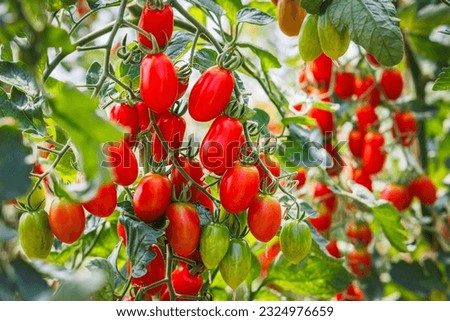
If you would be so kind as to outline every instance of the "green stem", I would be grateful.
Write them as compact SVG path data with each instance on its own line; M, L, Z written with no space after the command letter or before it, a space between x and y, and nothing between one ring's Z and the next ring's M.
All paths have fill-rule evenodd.
M172 301L176 299L176 295L175 291L173 287L171 275L172 273L172 264L173 264L172 260L173 256L172 249L169 244L166 244L166 277L170 300Z
M76 269L80 268L82 264L86 258L91 252L94 248L100 237L101 233L102 233L106 223L106 221L103 221L97 231L95 236L93 240L89 246L86 250L82 252L82 257L80 261L75 268Z

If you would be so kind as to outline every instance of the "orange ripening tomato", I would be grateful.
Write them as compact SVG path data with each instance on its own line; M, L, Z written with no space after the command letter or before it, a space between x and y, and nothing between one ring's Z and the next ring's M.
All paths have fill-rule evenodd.
M285 35L290 36L297 36L299 33L305 17L307 13L305 9L301 7L299 0L279 0L277 5L278 9L278 21L280 29Z

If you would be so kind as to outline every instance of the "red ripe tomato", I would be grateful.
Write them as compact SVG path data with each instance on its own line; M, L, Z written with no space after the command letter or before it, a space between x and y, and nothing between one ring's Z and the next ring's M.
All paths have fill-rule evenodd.
M234 78L231 72L219 66L213 66L205 71L196 82L192 89L189 97L188 106L189 113L194 120L202 122L210 121L220 115L224 111L230 100L234 86Z
M296 188L298 190L302 188L305 184L307 179L307 170L304 168L300 168L292 179L298 181Z
M116 207L117 203L117 193L115 185L111 183L100 186L94 198L87 202L83 204L84 208L93 215L100 217L107 217L111 215L114 211Z
M281 225L282 217L282 213L281 206L278 200L273 197L274 196L260 194L256 198L252 205L248 208L248 225L251 232L256 239L262 242L268 242L276 235Z
M111 108L110 115L110 119L114 122L119 124L126 128L127 128L128 132L134 135L138 134L139 130L139 117L137 108L132 107L124 103L115 105Z
M310 70L312 73L314 78L319 85L322 86L328 87L329 84L331 80L332 70L333 66L332 65L332 60L323 53L320 56L310 63Z
M366 53L366 57L367 59L370 63L372 65L375 67L379 67L380 65L377 59L370 53Z
M395 139L399 140L403 146L410 146L414 141L414 139L417 133L417 124L416 119L413 112L408 111L406 112L394 112L393 116L394 120L394 124L392 130L393 135Z
M197 296L202 287L203 281L201 274L193 274L189 271L188 267L185 263L181 263L172 273L172 284L174 289L177 294L182 295Z
M370 105L366 105L366 106L358 108L355 112L358 124L358 127L364 132L366 132L375 125L378 121L378 117L376 113L374 108Z
M187 79L179 79L178 82L178 89L177 100L179 100L186 92L189 86L189 78L185 78Z
M432 205L436 202L437 198L437 189L434 183L429 177L425 176L420 176L410 182L408 188L410 192L411 196L419 198L421 203L427 205Z
M183 140L186 128L186 124L185 120L181 117L177 115L167 112L168 113L161 114L157 123L157 127L158 127L165 141L171 149L177 149L181 147ZM168 155L161 141L155 131L152 140L152 146L153 158L158 162L167 159Z
M309 217L308 220L314 227L319 233L323 233L327 232L330 228L332 224L332 214L320 214L319 216L315 217Z
M308 113L308 116L315 119L323 135L327 136L332 134L334 130L334 116L332 112L325 110L312 107Z
M169 41L172 35L174 26L174 16L172 8L170 5L166 5L160 10L152 8L146 5L143 10L139 21L138 26L146 32L154 36L158 44L159 48L165 47ZM138 39L139 43L149 48L149 49L153 49L153 45L151 39L147 38L144 34L138 33Z
M139 170L138 163L134 154L128 146L122 142L117 146L114 145L108 146L109 157L109 161L112 167L114 176L114 182L119 185L124 186L130 185L137 179Z
M364 299L364 295L362 291L357 286L352 283L345 291L340 293L336 294L336 300L341 301L361 301Z
M122 243L125 247L126 245L126 233L124 225L118 221L117 224L117 234L120 240L121 239L122 239Z
M140 130L143 131L149 128L150 124L149 108L142 102L138 102L135 106L135 110L136 108L138 112L138 115Z
M355 92L358 98L367 102L373 107L375 107L379 105L381 101L381 94L379 90L376 85L374 78L370 75L362 79L357 79L355 88Z
M281 172L280 167L279 161L273 156L269 154L263 153L259 153L259 157L262 163L263 163L273 176L278 177L279 177ZM262 188L265 180L267 186L271 184L272 180L263 169L259 163L259 161L256 165L258 171L260 176L260 188ZM275 191L274 187L271 191Z
M361 185L365 187L370 191L372 191L372 180L371 178L363 169L359 168L354 168L352 172L352 178L356 183Z
M151 55L146 55L142 61L141 65L140 80L140 92L144 102L148 108L156 113L162 113L168 111L175 102L178 94L178 78L173 64L169 57L162 53L158 53Z
M341 258L342 256L342 255L337 245L337 240L335 239L331 239L326 247L327 250L330 254L331 255L336 258Z
M153 245L149 248L157 255L153 259L147 266L147 272L144 276L137 278L132 277L132 284L137 286L144 287L159 281L165 278L165 263L163 255L160 249L157 245ZM162 285L157 286L147 290L146 295L149 296L157 294L161 289ZM130 262L128 262L128 270L130 274L131 267Z
M375 174L379 173L383 168L386 157L386 153L383 149L384 145L384 138L382 134L378 133L372 132L365 135L362 160L363 164L363 169L368 175Z
M227 169L232 168L235 161L237 160L241 145L241 136L243 132L243 127L239 120L226 116L220 116L215 119L203 140L200 147L200 161L206 169L218 175L222 175Z
M351 221L347 226L346 230L346 234L350 242L356 246L360 246L367 247L372 240L372 232L368 223L359 221Z
M372 258L370 254L366 249L361 248L348 253L347 258L349 267L352 273L357 277L362 278L368 275L371 269L372 262Z
M202 167L199 161L194 159L187 158L181 155L178 159L178 163L184 170L192 180L202 185L202 178L204 174ZM177 167L173 167L171 174L171 180L174 187L175 187L176 194L178 197L181 193L183 186L188 184L188 182L183 176L180 172ZM194 187L191 187L191 191L193 191Z
M355 77L353 73L345 72L337 72L336 75L334 92L336 96L342 99L348 99L352 97L352 96L355 92Z
M226 171L220 182L219 189L220 199L225 210L232 214L236 214L244 211L249 208L255 200L258 193L260 179L258 171L255 166L244 165L238 162L234 166Z
M199 203L204 207L208 209L209 209L210 215L212 215L214 210L214 202L202 191L195 187L192 187L192 191L191 202L194 203ZM208 193L211 193L211 189L207 188ZM207 185L204 183L202 183L202 187L203 186Z
M390 100L397 100L401 96L403 89L404 84L403 83L403 79L400 70L396 69L384 69L381 76L380 84L384 93L385 97Z
M81 204L69 203L71 202L65 200L55 198L50 206L49 215L49 222L50 228L55 236L61 241L68 244L72 244L80 238L84 230L86 220L84 210Z
M349 148L354 157L361 158L362 158L363 152L364 141L365 133L359 129L353 129L349 134L349 139L348 137L349 143Z
M177 202L169 205L166 212L166 215L169 221L169 225L166 230L167 239L169 244L178 255L185 257L189 256L196 250L200 240L201 227L198 213L194 205L187 203Z
M403 211L409 207L412 200L412 197L407 187L396 184L391 183L386 185L382 191L381 190L380 198L392 203L399 211Z
M264 277L263 278L267 276L267 272L270 266L270 265L280 252L280 250L281 250L279 241L278 240L273 244L262 254L258 257L258 259L261 265L261 277Z
M321 215L332 215L336 211L338 204L337 199L333 192L329 189L327 185L323 183L317 183L313 194L313 198L318 205L317 206L318 213Z
M165 176L153 173L149 173L142 178L137 187L133 199L133 205L136 216L145 222L151 222L160 218L164 213L168 207L171 199L172 185L169 179Z

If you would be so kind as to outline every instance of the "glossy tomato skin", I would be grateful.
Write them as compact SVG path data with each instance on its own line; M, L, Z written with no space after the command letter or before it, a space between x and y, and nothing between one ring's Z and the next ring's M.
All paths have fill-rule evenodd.
M126 238L126 233L124 225L119 221L117 223L117 234L120 240L121 239L124 246L126 246L127 243Z
M364 142L365 132L359 129L353 129L349 134L349 139L348 137L349 143L349 148L353 156L357 157L358 158L362 158Z
M163 255L160 249L157 245L152 245L150 248L156 255L150 263L146 266L147 272L144 276L137 278L133 277L131 282L134 285L143 287L164 279L165 275L165 263ZM155 295L161 290L162 286L161 284L160 286L154 287L147 290L146 295ZM130 268L131 266L127 266Z
M374 132L370 132L364 137L363 158L362 156L363 169L366 173L371 175L379 173L383 168L386 157L386 153L383 149L384 145L384 138L382 134Z
M367 247L372 240L372 232L368 223L366 222L355 221L351 221L347 226L346 231L346 235L350 242L356 246L360 246Z
M158 53L151 55L146 55L143 59L141 64L140 81L140 92L144 102L148 108L156 113L160 114L169 110L175 102L178 94L178 78L173 64L169 57L162 53Z
M375 67L379 67L380 65L380 64L376 58L370 53L366 53L366 57L368 61L369 61L371 65Z
M250 248L247 242L243 239L233 238L230 242L227 252L222 260L219 265L219 269L222 276L226 283L234 290L245 280L251 268L251 261L252 261Z
M122 186L128 186L132 184L137 179L139 170L137 160L133 152L125 143L122 142L118 145L112 145L108 146L109 157L109 161L112 167L114 179L115 183Z
M336 258L341 258L342 256L342 255L337 245L337 240L335 239L331 239L326 247L326 248L330 255L331 255Z
M228 228L222 224L212 222L207 225L203 230L201 235L200 244L200 252L202 260L204 264L207 269L213 269L217 267L225 255L229 247L230 235Z
M197 296L202 287L203 281L201 274L192 274L189 270L188 266L184 263L181 263L172 273L172 284L176 293L180 295L184 295Z
M296 220L290 222L283 226L280 235L280 242L281 250L285 258L289 261L294 264L298 263L308 255L310 251L312 242L312 236L311 231L308 225L302 221Z
M331 135L334 131L335 126L334 121L334 116L332 112L325 110L313 107L308 113L308 116L315 119L323 135L328 136L326 135Z
M370 254L366 249L361 248L348 253L347 258L349 267L352 273L359 278L363 278L367 276L371 270L372 258Z
M428 205L432 205L436 202L437 198L437 189L434 183L429 177L425 176L420 176L411 181L408 187L410 194L418 198L422 204Z
M177 115L167 112L168 113L161 114L157 123L157 126L163 136L165 141L171 149L176 149L180 148L183 141L184 136L186 128L186 124L185 119ZM168 155L163 145L156 132L154 132L152 140L152 146L153 158L158 162L167 159Z
M280 165L279 161L273 156L269 154L264 153L260 153L259 157L261 161L274 177L279 177L281 172ZM272 180L267 173L263 170L262 166L258 162L256 165L258 171L260 176L260 188L262 188L264 184L264 182L266 182L266 186L270 185L273 181ZM275 192L275 186L271 191Z
M390 202L401 212L409 207L412 200L412 197L407 187L392 183L390 183L381 191L380 198Z
M139 102L135 104L135 108L137 109L138 113L138 115L140 130L143 131L150 128L150 122L149 109L143 102Z
M151 222L156 220L163 216L169 205L171 199L172 185L169 179L163 175L153 173L149 173L142 178L137 187L133 199L133 207L137 217L146 222Z
M380 84L383 90L385 97L390 100L397 100L401 96L403 89L404 84L403 83L403 79L400 70L396 69L385 69L382 73L380 81Z
M189 86L189 78L185 79L179 79L178 82L178 87L177 100L179 100L186 92Z
M336 96L344 100L348 99L352 97L355 91L355 78L354 74L347 72L337 72L336 75L334 92Z
M199 216L197 211L194 205L189 203L176 202L169 205L166 212L166 215L169 221L169 225L166 230L167 239L169 244L178 255L186 257L192 254L196 249L199 244L201 228Z
M414 141L415 137L417 134L417 124L415 116L413 112L408 111L406 112L394 112L393 116L394 120L394 124L392 130L393 135L395 139L399 140L403 146L411 146Z
M215 119L203 140L200 147L200 160L204 168L218 175L222 175L227 169L232 168L235 161L237 160L241 145L241 136L243 132L243 127L239 120L226 116L220 116Z
M314 190L313 197L318 204L317 207L319 214L332 214L336 211L338 204L337 198L327 185L323 183L317 183Z
M319 85L322 86L328 87L329 84L331 80L333 66L332 64L332 60L323 53L310 64L310 69L312 73L314 78Z
M49 214L49 225L54 235L61 241L68 244L72 244L80 238L84 231L86 220L84 210L81 204L69 203L71 202L61 199L54 199L50 207Z
M282 215L282 210L279 201L272 196L268 195L259 194L248 210L248 225L251 232L255 237L258 240L262 242L268 242L276 235L281 225Z
M148 33L154 36L158 44L159 48L164 48L172 36L174 25L174 16L172 8L170 5L165 5L162 9L158 10L148 6L144 6L138 25L142 29ZM150 49L153 49L153 45L151 39L147 38L144 34L138 33L138 39L139 43L145 46Z
M45 259L50 253L54 240L54 236L49 225L49 217L46 211L41 209L35 212L27 213L23 213L20 218L18 229L19 239L20 244L25 254L30 258L36 258Z
M138 134L139 130L139 121L138 110L134 107L132 107L126 104L122 103L123 104L117 104L112 107L110 111L110 117L111 121L119 124L126 128L127 128L128 132L134 135Z
M234 167L226 171L220 182L219 191L220 199L225 210L226 210L230 213L235 214L242 212L249 208L255 200L258 193L260 179L258 171L255 166L248 166L237 162Z
M194 120L202 122L209 121L219 116L223 112L230 100L234 86L234 78L231 72L219 66L213 66L208 69L202 74L193 87L190 94L188 104L188 109L189 113Z
M117 193L115 185L112 183L101 185L94 198L87 202L83 203L83 207L91 214L99 217L107 217L111 215L114 211L116 207L117 203Z
M355 112L358 124L358 127L364 132L366 132L375 125L378 121L378 117L376 113L374 108L370 105L366 105L366 106L358 108Z
M309 217L308 220L314 227L319 233L324 233L328 231L331 227L332 223L332 216L331 214L323 213L325 214L320 214L316 217Z
M360 168L354 168L352 172L352 179L357 183L365 187L370 191L372 191L372 180L370 176L364 170Z

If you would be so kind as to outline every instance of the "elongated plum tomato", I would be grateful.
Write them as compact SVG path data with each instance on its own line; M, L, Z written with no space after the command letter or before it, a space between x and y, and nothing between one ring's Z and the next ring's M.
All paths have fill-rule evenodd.
M358 98L365 101L373 107L375 107L379 105L381 101L381 92L376 86L375 79L370 75L360 79L356 80L355 92Z
M355 112L359 128L364 132L368 131L371 128L378 122L378 117L376 113L374 108L370 105L366 105L366 106L358 108L357 108Z
M322 183L317 183L315 187L313 195L313 199L319 204L317 204L318 214L332 214L336 211L338 204L337 199L333 192L329 188L326 184Z
M372 191L372 180L370 176L364 170L360 168L356 168L352 170L352 178L356 183L361 185L365 187L369 190Z
M171 197L172 185L169 179L165 176L153 173L149 173L142 178L137 187L133 199L133 207L137 217L146 222L151 222L160 218L164 213L169 205Z
M298 190L302 188L305 184L307 179L307 173L308 175L307 169L303 168L299 168L297 172L293 178L294 181L297 181L296 189Z
M262 242L268 242L276 235L281 225L282 215L281 205L280 205L279 201L272 196L260 194L249 208L248 213L248 225L251 232L255 237L258 240Z
M436 202L437 198L437 190L436 186L430 178L424 175L419 177L418 177L411 181L408 187L410 193L414 198L414 196L418 197L421 203L427 205L432 205Z
M371 241L372 239L372 232L368 223L366 222L365 222L352 221L348 223L346 230L346 234L350 242L354 244L355 246L362 245L363 247L367 247Z
M135 285L140 286L147 286L160 280L164 279L165 275L165 265L164 258L160 249L157 245L152 245L150 248L156 255L150 263L146 266L147 273L141 277L137 278L133 277L131 282ZM163 285L160 285L147 290L146 295L154 295L158 293L161 289ZM131 266L128 262L129 273L131 273Z
M213 66L208 69L202 74L193 87L190 94L188 104L188 109L189 113L194 120L202 122L210 121L218 116L223 112L230 100L234 85L234 78L231 72L219 66Z
M112 183L111 183L100 186L94 198L87 202L83 203L83 207L90 213L96 216L101 217L107 217L111 215L114 211L116 207L117 203L117 193L115 185Z
M354 74L347 72L337 72L336 75L335 85L334 92L336 96L342 99L347 99L351 98L355 91L355 78Z
M368 174L376 174L380 172L383 168L386 157L386 153L383 149L384 145L384 138L382 133L371 132L366 134L364 140L363 155L362 160L363 166L363 170Z
M243 239L239 239L233 238L230 242L227 252L222 260L219 265L219 269L222 276L226 283L234 290L245 280L250 271L252 262L251 250L247 242Z
M364 139L365 133L365 132L359 129L353 129L349 134L348 142L350 150L354 157L361 158L363 154Z
M122 242L125 247L127 243L126 234L125 228L123 224L119 221L117 223L117 234L120 240L121 238L122 240Z
M78 240L83 233L85 226L85 222L86 222L84 210L81 204L72 203L63 199L54 199L50 207L49 216L49 225L54 235L61 241L65 243L70 244Z
M114 182L119 185L124 186L130 185L137 179L139 170L137 160L133 152L125 143L122 142L118 145L112 145L108 146L109 157L109 161L112 167L113 172L114 176Z
M309 217L308 220L310 224L314 226L314 227L319 233L323 233L327 232L330 228L332 224L332 214L326 213L322 214L320 214L316 217Z
M140 130L143 131L149 128L150 124L149 108L142 102L139 102L135 104L135 108L137 109L138 113L138 118L139 122Z
M299 34L303 21L307 14L306 10L300 5L300 1L294 0L279 0L277 5L278 9L278 21L280 29L285 35L290 36L296 36Z
M186 257L192 254L196 249L199 244L201 228L198 212L193 204L180 202L176 202L169 205L166 212L166 215L169 221L169 225L166 230L167 239L169 244L178 255Z
M169 57L162 53L156 53L158 54L146 55L141 63L140 84L140 92L144 102L149 109L159 114L169 110L176 101L178 93L178 78L173 64Z
M385 186L380 195L380 199L383 199L392 203L394 207L396 207L398 211L403 211L409 207L412 200L412 197L407 187L392 183Z
M321 55L312 62L311 62L309 66L310 70L312 73L314 78L319 85L324 86L328 86L331 80L332 72L332 60L324 54L322 53Z
M394 124L392 128L393 137L399 141L404 146L410 146L414 141L414 139L417 134L417 124L416 119L414 113L410 111L404 112L394 112L393 116L394 120Z
M220 199L225 210L233 214L236 214L244 211L249 208L255 200L258 193L260 179L258 171L256 167L242 164L238 162L232 168L227 170L220 181L219 190Z
M171 149L178 149L182 144L186 128L186 124L185 120L181 117L169 112L160 115L157 125L165 141ZM152 140L152 150L154 159L158 162L166 159L168 155L163 145L156 132L154 132Z
M181 263L172 273L172 284L174 289L176 293L180 295L184 295L197 296L201 288L203 283L203 279L201 274L192 274L189 270L188 266L184 263Z
M335 239L331 239L326 247L326 248L330 255L331 255L336 258L338 258L342 257L342 255L337 245L337 240Z
M121 103L123 104L117 104L112 107L110 111L110 117L111 121L119 124L126 128L127 128L128 132L134 135L138 134L140 126L139 125L139 117L137 108Z
M38 212L23 213L20 218L18 230L20 244L26 255L30 258L38 258L45 259L50 253L54 240L54 236L50 228L48 214L43 210L36 211Z
M231 168L237 159L241 144L241 136L243 132L243 127L239 120L226 116L220 116L215 119L203 140L200 149L200 160L204 168L218 175L222 175L227 169Z
M138 26L143 30L148 33L154 36L158 44L159 48L165 47L172 35L174 26L174 16L172 8L170 5L166 5L160 10L152 8L146 5L143 10L140 18ZM138 39L139 43L149 48L149 49L153 49L153 45L151 39L147 38L144 34L138 33Z
M397 100L401 96L403 89L403 79L400 70L396 69L385 69L382 73L380 81L380 84L382 88L386 98L390 100Z
M308 112L308 116L315 119L323 135L329 135L333 133L334 129L334 116L332 112L318 108L313 108Z
M311 248L312 240L312 236L311 231L308 225L302 221L296 220L290 222L283 227L280 234L280 242L281 250L285 258L292 263L296 264L306 257L309 253Z
M228 249L229 244L230 234L228 229L225 225L217 223L212 222L207 225L203 230L201 235L200 244L200 252L202 260L204 264L207 269L212 269L216 268L225 255Z
M370 254L367 249L361 248L348 253L347 258L349 267L352 273L359 278L362 278L368 275L371 269L372 262L372 258Z

